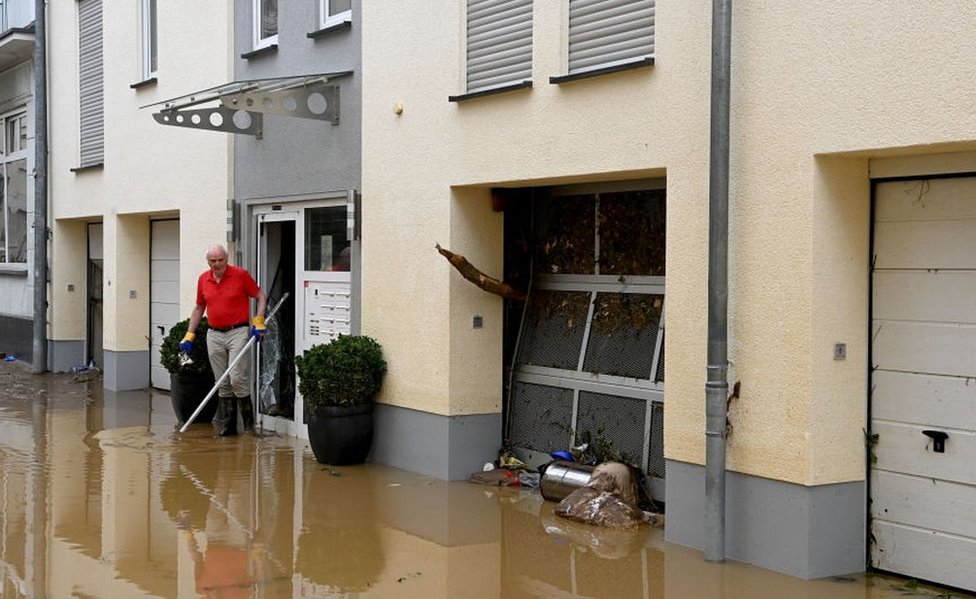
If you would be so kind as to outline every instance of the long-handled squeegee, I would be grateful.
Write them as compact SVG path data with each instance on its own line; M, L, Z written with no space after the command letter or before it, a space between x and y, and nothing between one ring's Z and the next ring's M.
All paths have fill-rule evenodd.
M214 386L181 428L179 432L184 433L203 409L207 403L216 393L220 385L229 374L234 367L248 352L255 343L255 337L251 336L244 347L232 361L224 372L217 380ZM266 322L270 323L273 319L276 313L283 303L289 297L289 293L285 292L283 296L267 315Z

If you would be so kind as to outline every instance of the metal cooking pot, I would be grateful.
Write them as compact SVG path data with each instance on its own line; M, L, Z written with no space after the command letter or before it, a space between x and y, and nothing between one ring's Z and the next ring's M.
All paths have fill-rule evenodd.
M542 495L546 500L555 501L560 501L577 489L586 486L590 479L594 466L562 460L555 460L544 467L540 483L540 490Z

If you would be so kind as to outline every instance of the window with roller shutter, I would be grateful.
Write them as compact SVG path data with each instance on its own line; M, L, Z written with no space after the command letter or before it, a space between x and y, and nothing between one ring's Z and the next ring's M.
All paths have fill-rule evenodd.
M104 110L103 55L102 0L80 0L78 4L79 18L79 91L80 113L80 167L84 168L104 164Z
M466 16L466 95L531 86L532 66L532 0L468 0ZM451 100L460 100L463 96L451 96Z
M568 47L568 75L564 77L553 77L550 82L557 83L566 78L574 78L584 74L592 74L654 64L655 0L569 0Z

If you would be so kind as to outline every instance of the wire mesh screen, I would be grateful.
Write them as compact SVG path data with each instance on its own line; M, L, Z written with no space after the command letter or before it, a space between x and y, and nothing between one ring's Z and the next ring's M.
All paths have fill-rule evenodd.
M589 307L590 292L568 292L539 290L533 293L529 303L517 364L550 367L576 371L578 363Z
M599 194L600 273L616 275L665 275L665 190L642 190L638 191L603 193Z
M644 449L646 400L629 398L580 390L576 428L576 443L583 441L605 443L610 443L609 450L621 453L620 458L627 462L640 465Z
M589 195L559 197L537 203L536 240L536 250L535 254L536 272L542 274L591 274L595 272L595 196Z
M661 334L661 344L657 367L656 371L655 382L664 382L665 364L665 353L664 349L665 347L664 342L665 334L663 331Z
M546 453L568 448L571 441L573 402L573 390L523 382L518 382L515 386L512 404L512 427L510 440L514 445Z
M600 293L596 297L591 328L584 361L584 370L589 372L650 380L660 319L663 296L646 294Z
M665 478L664 437L664 407L662 403L654 401L651 405L652 414L651 418L650 437L647 472L648 475L661 478Z

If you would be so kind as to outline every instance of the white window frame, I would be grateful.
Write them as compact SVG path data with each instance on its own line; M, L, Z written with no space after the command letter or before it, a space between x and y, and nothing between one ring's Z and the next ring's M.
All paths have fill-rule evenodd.
M331 7L334 0L319 0L319 27L323 29L345 23L351 22L351 9L333 14Z
M262 7L264 0L253 0L252 7L253 43L254 49L259 49L278 44L278 34L277 31L274 35L262 38L261 35L261 27ZM275 29L281 29L279 27Z
M25 240L24 255L26 259L22 262L13 262L9 261L8 245L10 240L10 227L8 207L8 196L11 187L6 176L7 166L23 159L26 171L30 168L29 149L31 145L31 134L26 107L20 107L7 113L0 115L0 130L4 138L0 141L0 175L3 179L2 192L0 192L0 208L3 216L2 225L4 230L2 252L0 259L0 265L4 266L17 265L25 265L30 242ZM24 144L16 150L12 151L7 147L8 136L7 132L8 122L22 119L25 132ZM29 209L32 195L28 183L29 177L25 175L24 193L25 197L25 211ZM25 229L29 230L29 222L25 222Z
M141 46L142 80L148 80L156 77L158 68L158 33L157 0L141 0Z

